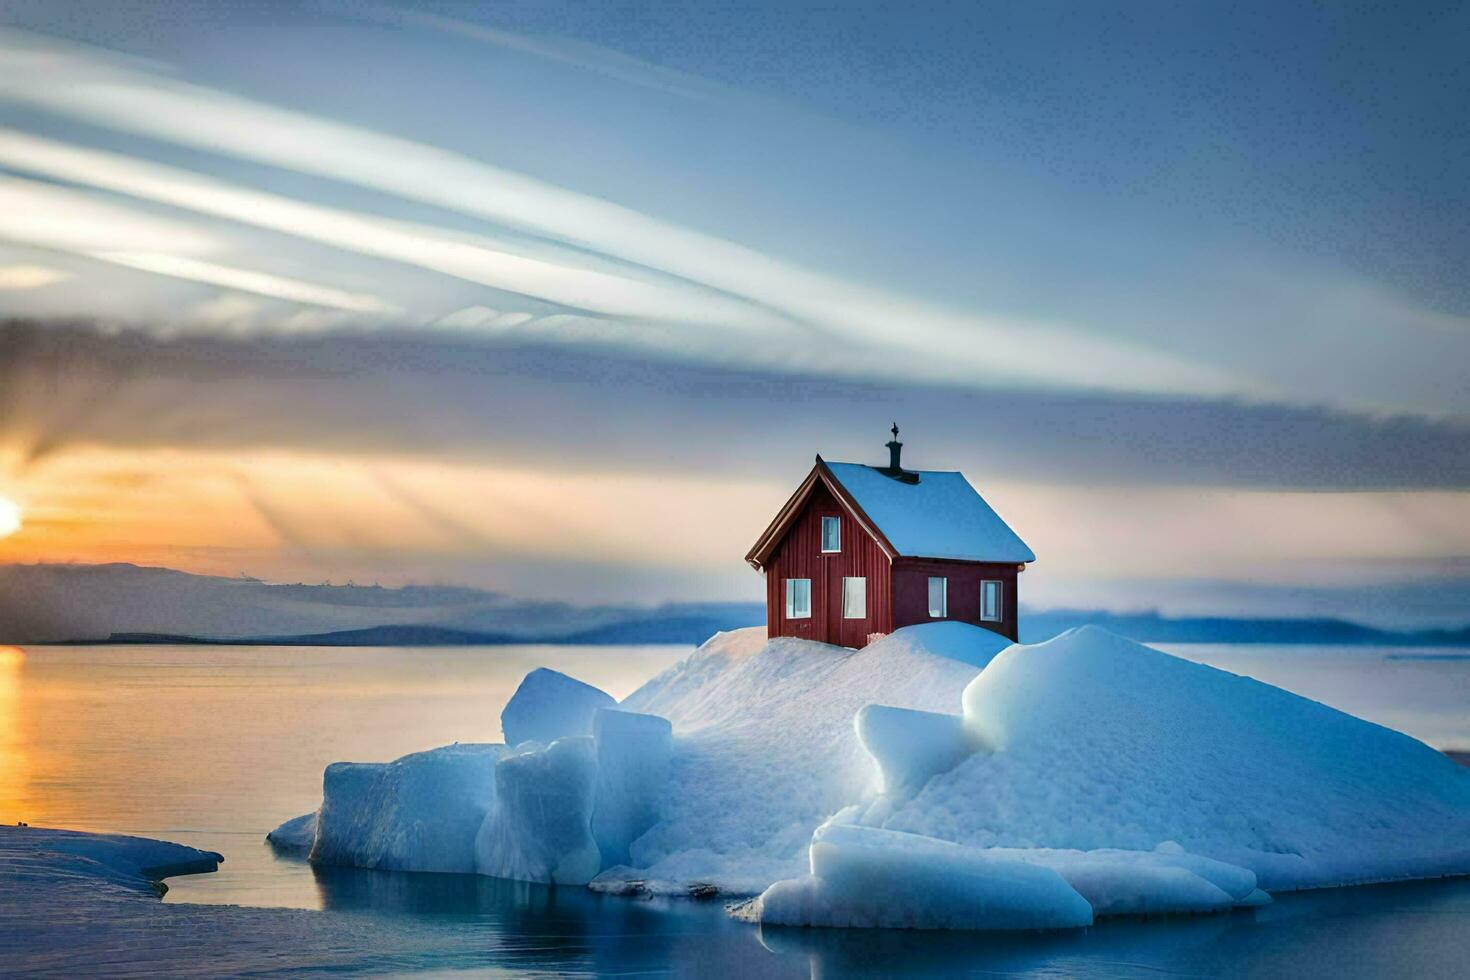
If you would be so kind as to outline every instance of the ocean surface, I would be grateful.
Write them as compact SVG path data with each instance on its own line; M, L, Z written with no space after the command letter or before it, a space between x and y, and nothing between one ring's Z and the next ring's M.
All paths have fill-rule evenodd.
M818 976L869 973L1117 975L1164 971L1207 974L1455 976L1470 958L1470 879L1285 894L1265 909L1186 919L1110 920L1084 932L1062 935L985 936L758 929L728 920L719 903L651 903L465 876L314 870L301 860L274 855L263 836L281 821L316 808L323 766L337 760L380 761L454 741L499 741L499 711L526 672L544 664L585 680L620 698L689 652L689 647L511 646L445 649L172 646L0 647L0 821L161 837L221 852L227 858L219 873L171 879L166 902L320 910L323 916L370 916L386 951L399 939L438 935L427 960L384 960L384 969L529 970L542 974L648 973ZM1437 747L1470 749L1470 649L1168 645L1174 654L1261 679L1415 736Z

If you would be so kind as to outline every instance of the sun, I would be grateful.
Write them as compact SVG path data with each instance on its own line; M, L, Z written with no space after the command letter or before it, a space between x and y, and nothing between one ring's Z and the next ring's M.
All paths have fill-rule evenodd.
M21 511L19 505L5 497L0 497L0 538L6 537L20 529L21 525Z

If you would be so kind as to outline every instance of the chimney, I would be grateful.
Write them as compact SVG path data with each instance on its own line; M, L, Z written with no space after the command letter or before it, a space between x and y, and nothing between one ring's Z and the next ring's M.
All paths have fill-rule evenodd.
M895 421L891 430L893 437L886 445L890 453L890 462L888 467L878 470L883 474L900 482L911 484L917 484L920 480L918 474L903 470L901 464L901 455L902 443L898 441L898 428Z
M890 461L888 469L894 474L902 472L900 460L902 445L897 439L899 430L895 421L891 430L893 437L886 445L890 453Z

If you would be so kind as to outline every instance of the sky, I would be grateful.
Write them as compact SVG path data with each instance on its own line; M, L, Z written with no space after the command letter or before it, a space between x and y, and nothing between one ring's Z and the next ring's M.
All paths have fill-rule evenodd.
M742 556L819 454L882 463L889 424L899 422L910 466L962 470L1039 555L1020 588L1028 604L1247 614L1330 614L1397 625L1470 622L1470 115L1470 10L1455 4L861 4L70 3L0 3L0 494L19 514L0 506L0 561L125 561L289 581L450 582L588 602L758 598L762 585Z

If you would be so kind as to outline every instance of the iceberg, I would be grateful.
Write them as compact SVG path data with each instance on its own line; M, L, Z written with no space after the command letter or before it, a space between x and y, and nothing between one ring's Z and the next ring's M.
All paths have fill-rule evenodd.
M957 622L905 628L856 651L748 630L720 634L617 705L594 689L548 670L531 674L507 707L507 735L553 735L508 746L450 746L383 765L330 766L320 813L285 824L271 836L284 846L310 839L312 860L411 870L451 870L590 887L601 892L757 896L744 913L769 925L902 926L916 928L1065 928L1110 915L1199 913L1269 902L1271 891L1470 872L1470 774L1436 751L1402 735L1268 685L1183 660L1091 627L1029 647Z

